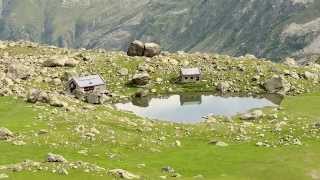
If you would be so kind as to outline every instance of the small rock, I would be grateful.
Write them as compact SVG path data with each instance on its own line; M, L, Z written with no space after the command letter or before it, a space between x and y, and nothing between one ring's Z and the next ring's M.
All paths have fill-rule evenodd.
M229 91L230 89L230 84L227 82L219 82L217 86L217 90L221 92L221 93L225 93Z
M264 115L263 111L259 110L256 110L252 111L253 112L243 114L240 118L242 120L256 120L264 116Z
M7 140L15 136L13 134L9 129L2 127L0 127L0 140Z
M6 179L10 177L8 175L4 173L0 173L0 179Z
M208 143L211 144L213 144L220 147L225 147L230 146L228 144L222 141L212 140Z
M129 74L129 70L126 68L121 68L118 72L119 75L123 76L127 76Z
M133 174L125 170L121 169L112 169L114 170L109 170L108 173L114 176L125 179L140 179L140 176Z
M62 156L57 154L49 153L48 152L47 158L47 162L67 162L67 160Z
M165 166L167 167L163 167L162 170L161 168L162 172L169 173L175 173L175 170L171 167L169 166Z

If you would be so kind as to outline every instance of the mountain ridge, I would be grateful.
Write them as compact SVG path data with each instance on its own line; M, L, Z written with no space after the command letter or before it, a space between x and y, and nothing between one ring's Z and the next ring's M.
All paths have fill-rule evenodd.
M218 0L207 0L195 1L187 0L181 1L139 0L124 0L120 1L110 0L94 0L88 1L74 0L70 1L64 0L59 1L49 0L27 0L23 1L15 0L2 0L0 4L1 16L0 39L7 40L17 40L22 39L56 45L61 47L82 48L103 48L111 50L126 50L129 43L135 39L160 43L164 50L170 51L215 52L238 56L252 53L258 57L279 58L290 56L301 58L307 55L317 54L320 49L319 41L320 35L320 23L318 19L320 15L320 2L311 0L276 0L266 1L258 0L246 1L230 0L226 1Z

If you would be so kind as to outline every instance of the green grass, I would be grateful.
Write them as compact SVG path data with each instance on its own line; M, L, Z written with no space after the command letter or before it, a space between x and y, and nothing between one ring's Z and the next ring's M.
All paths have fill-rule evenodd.
M122 168L149 179L156 179L160 176L167 174L161 172L161 167L172 166L178 173L182 174L182 179L190 179L194 176L201 174L207 179L288 179L292 180L311 179L311 173L320 171L318 151L320 147L320 142L315 138L302 138L304 146L296 146L292 145L273 148L256 147L254 141L244 142L235 142L223 136L226 132L216 132L221 134L214 134L204 125L170 125L163 123L157 123L153 124L154 132L140 132L124 123L119 122L119 119L127 118L138 123L140 118L120 112L109 109L106 118L95 119L93 115L101 115L103 109L98 109L93 112L87 112L86 117L65 121L70 118L62 112L52 116L53 109L48 107L46 112L40 109L36 110L24 102L10 98L0 98L0 119L1 125L10 129L14 132L24 136L24 140L27 144L23 146L15 146L8 142L0 142L0 164L4 165L21 162L26 159L43 162L48 151L61 154L70 161L80 160L96 164L107 169ZM279 113L287 114L291 122L296 122L298 117L307 117L306 123L313 122L320 114L317 108L320 104L320 93L286 98L281 106L285 109ZM49 172L40 171L6 172L12 179L80 179L113 179L107 175L102 176L92 173L85 173L80 170L70 170L68 176L59 175ZM101 135L94 141L85 140L69 129L79 123L83 124L90 123L101 129ZM209 139L216 137L220 137L231 145L224 148L208 144ZM109 136L105 129L114 129L118 143L114 144L103 140ZM179 127L183 129L191 129L191 136L180 135L175 137L175 133L182 133L174 127ZM45 127L50 131L48 135L34 136L37 131ZM162 135L168 138L164 141L154 144L151 140L155 140ZM176 147L172 145L175 139L179 139L182 143L182 147ZM88 157L76 152L84 148L88 149ZM141 143L141 138L149 138L141 148L137 145ZM118 155L113 159L108 158L107 153L112 153ZM39 113L45 116L45 120L38 120ZM145 168L138 168L137 164L146 164ZM150 148L156 148L161 152L152 152ZM48 128L48 123L53 124L52 129ZM69 140L69 144L62 143ZM54 146L49 143L58 144ZM53 119L48 121L48 117Z

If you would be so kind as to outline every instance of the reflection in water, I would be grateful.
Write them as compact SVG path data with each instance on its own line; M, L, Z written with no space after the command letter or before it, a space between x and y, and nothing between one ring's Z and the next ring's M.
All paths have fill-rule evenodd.
M150 100L151 102L151 97L134 97L132 100L132 104L136 106L143 107L148 107L149 105Z
M265 98L273 103L277 105L281 105L282 102L284 98L284 96L279 94L268 94L264 95Z
M180 95L180 102L181 106L188 105L201 104L202 102L202 95L200 94L182 94L184 95Z
M123 103L119 103L115 105L118 109L131 111L141 116L150 118L154 119L167 120L175 122L191 123L200 122L202 117L211 114L215 115L232 116L237 114L242 113L255 108L260 108L268 106L276 106L280 100L275 101L276 98L270 98L271 96L267 96L273 101L271 101L266 98L240 97L222 97L210 95L203 95L185 94L183 95L175 95L164 97L151 98L151 97L138 98L134 98L132 102Z

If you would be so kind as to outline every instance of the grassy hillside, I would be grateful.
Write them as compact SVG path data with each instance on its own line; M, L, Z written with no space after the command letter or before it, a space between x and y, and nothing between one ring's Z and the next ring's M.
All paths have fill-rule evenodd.
M0 127L5 127L12 131L13 137L6 140L0 140L0 177L7 177L11 179L119 179L120 175L110 173L115 169L123 169L143 179L196 179L279 179L318 179L320 171L318 151L320 147L319 140L319 79L309 77L307 72L319 75L319 65L313 64L306 66L290 66L283 64L275 64L265 59L256 59L250 56L238 58L215 54L191 54L181 53L165 54L151 58L139 57L128 57L123 52L85 51L58 48L26 42L2 42L0 47L0 68L4 73L0 74L0 95ZM115 109L112 103L121 100L127 100L140 89L128 83L134 74L140 71L147 71L151 78L149 84L143 88L156 95L186 92L209 92L219 94L217 87L220 82L227 82L231 85L228 90L232 95L257 95L266 92L261 84L274 75L280 75L290 83L290 89L280 107L263 109L263 115L252 121L241 120L240 115L231 118L217 117L210 117L208 121L196 124L179 124L148 119ZM65 74L72 71L81 74L100 73L108 83L107 88L114 95L104 105L90 105L64 93ZM203 71L203 80L196 84L180 84L175 82L181 66L199 66ZM61 107L56 107L50 103L25 103L30 89L37 89L63 102ZM58 56L61 59L79 62L73 66L45 67L44 62ZM47 153L61 154L67 161L59 163L47 162ZM16 64L17 78L11 78L11 64ZM129 73L124 76L118 72L125 67ZM215 142L223 142L225 147L219 146ZM18 78L25 73L29 75L26 77ZM25 68L19 70L19 64Z

